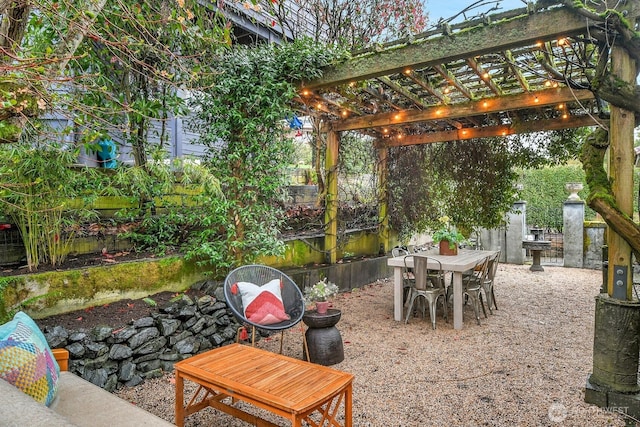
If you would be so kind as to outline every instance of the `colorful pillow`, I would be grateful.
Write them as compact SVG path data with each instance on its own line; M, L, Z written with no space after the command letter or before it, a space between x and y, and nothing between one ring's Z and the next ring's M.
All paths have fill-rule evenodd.
M250 322L261 325L268 325L278 323L290 319L290 317L285 311L281 294L281 279L274 279L269 282L261 286L256 285L248 282L238 282L232 286L231 290L234 295L240 292L245 316Z
M44 336L34 321L26 313L18 312L13 319L0 327L0 378L10 383L39 402L49 406L55 397L60 370Z

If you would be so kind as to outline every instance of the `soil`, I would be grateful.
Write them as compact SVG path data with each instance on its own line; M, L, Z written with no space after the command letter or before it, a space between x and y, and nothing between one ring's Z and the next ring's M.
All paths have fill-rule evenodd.
M53 271L61 271L96 266L103 266L121 262L154 258L157 256L150 252L121 251L112 253L105 252L101 254L97 253L68 256L60 266L56 266L46 263L41 263L36 270L30 272L26 264L5 265L0 267L0 276L11 276L46 272Z
M36 319L36 322L42 330L46 327L63 326L69 331L76 331L80 329L89 330L98 325L105 325L117 329L125 326L131 321L145 317L157 312L163 307L167 305L172 298L178 295L178 293L170 292L161 292L147 297L157 304L153 306L141 299L125 299L112 303L88 308L52 316L41 319ZM180 294L185 294L195 300L202 295L202 292L190 289Z

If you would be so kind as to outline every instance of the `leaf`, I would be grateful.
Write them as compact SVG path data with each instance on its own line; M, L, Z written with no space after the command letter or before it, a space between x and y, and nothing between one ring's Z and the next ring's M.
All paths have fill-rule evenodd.
M156 307L157 305L157 303L152 299L148 297L144 297L146 298L143 298L143 302L144 302L148 305L152 307Z

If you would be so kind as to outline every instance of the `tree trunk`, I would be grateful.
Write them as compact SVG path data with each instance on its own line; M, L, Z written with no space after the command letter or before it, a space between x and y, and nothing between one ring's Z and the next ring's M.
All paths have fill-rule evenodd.
M640 227L627 215L620 210L612 193L610 182L604 167L604 156L609 146L608 139L608 131L599 128L588 136L582 148L581 160L590 192L586 203L593 209L600 214L609 227L625 240L631 247L636 259L640 259Z

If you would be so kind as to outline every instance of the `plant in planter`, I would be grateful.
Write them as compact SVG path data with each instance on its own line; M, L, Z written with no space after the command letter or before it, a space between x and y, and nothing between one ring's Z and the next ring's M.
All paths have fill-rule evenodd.
M441 224L441 228L437 229L432 236L433 242L440 242L440 254L445 255L456 255L458 244L465 241L465 237L452 225L448 216L444 216L437 219Z
M315 285L305 288L305 298L309 303L314 302L316 303L316 311L320 314L326 313L328 308L329 303L328 299L336 295L339 291L338 286L331 282L330 283L326 277L315 284Z

